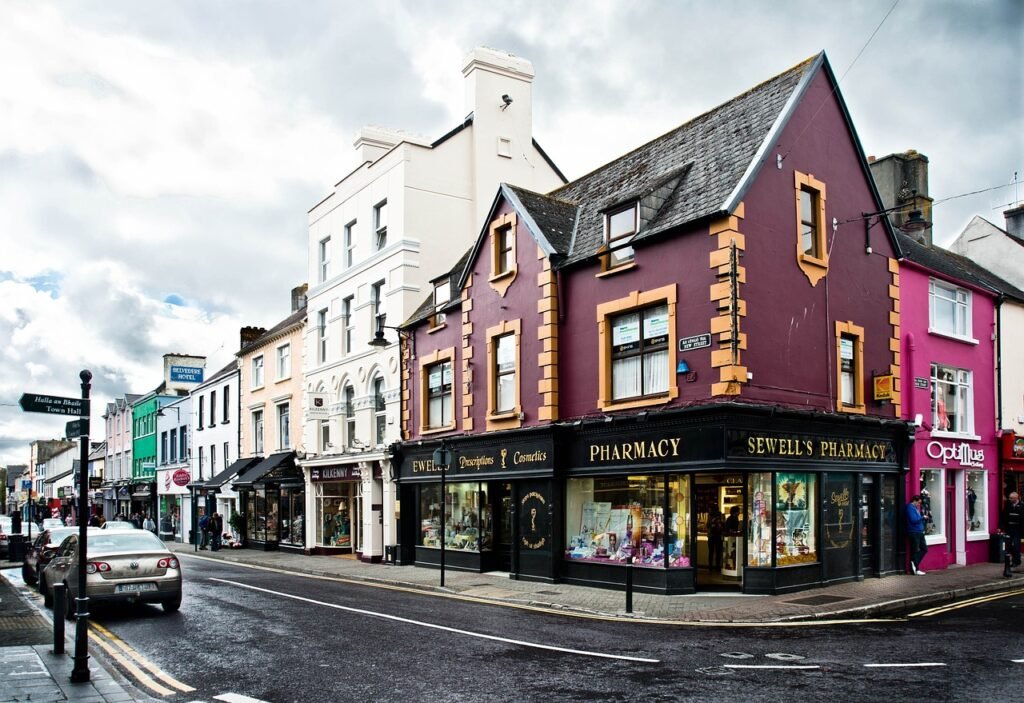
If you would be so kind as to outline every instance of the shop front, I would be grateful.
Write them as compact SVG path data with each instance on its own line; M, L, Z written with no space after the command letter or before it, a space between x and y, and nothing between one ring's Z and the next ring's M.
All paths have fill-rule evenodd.
M1000 438L1001 480L1000 484L1002 488L1001 494L998 496L997 505L1001 506L1011 492L1024 493L1024 437L1010 431L1005 431Z
M936 437L933 433L930 439L919 438L914 446L907 495L919 494L922 499L922 513L925 519L925 539L929 549L920 567L925 571L988 561L990 537L998 528L998 513L1000 504L997 447L994 442L983 441L977 437L954 438Z
M313 533L309 553L316 554L355 554L362 546L362 512L363 508L362 477L363 468L358 464L312 466L308 468L309 482L309 492L312 498L312 507L314 518Z
M245 527L244 543L246 547L266 550L305 551L305 484L303 476L295 461L295 452L289 451L271 455L249 470L233 484L239 493Z
M852 419L811 413L805 415L750 409L676 411L579 424L565 439L565 517L559 578L570 583L621 588L630 565L636 590L672 595L726 589L752 593L778 593L897 572L901 546L898 520L907 429L903 422Z
M234 481L245 476L248 471L262 461L262 457L250 457L240 459L229 465L226 469L212 477L205 484L205 489L213 498L213 510L220 513L223 519L224 531L229 532L236 538L240 538L231 525L231 515L242 513L238 494L234 488Z
M554 427L541 430L493 433L483 436L450 438L443 442L450 461L446 468L435 462L434 451L442 448L442 441L405 444L401 451L400 476L401 507L399 525L401 561L421 566L440 567L443 549L445 568L474 572L503 571L521 579L553 581L555 577L553 553L555 528L561 521L561 493L554 480Z

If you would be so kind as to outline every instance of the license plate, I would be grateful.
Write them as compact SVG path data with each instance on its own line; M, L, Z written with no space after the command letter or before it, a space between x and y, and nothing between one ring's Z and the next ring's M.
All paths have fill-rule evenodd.
M115 587L115 593L128 593L135 592L156 591L158 586L154 583L133 583L131 584L120 584Z

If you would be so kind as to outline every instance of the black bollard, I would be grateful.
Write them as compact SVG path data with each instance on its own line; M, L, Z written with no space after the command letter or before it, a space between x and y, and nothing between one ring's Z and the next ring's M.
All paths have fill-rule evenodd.
M66 596L66 586L62 583L53 585L53 637L54 639L53 654L63 654L65 651L64 645L65 641L65 610L67 601Z
M633 611L633 557L627 557L626 568L626 603L625 612L631 614Z

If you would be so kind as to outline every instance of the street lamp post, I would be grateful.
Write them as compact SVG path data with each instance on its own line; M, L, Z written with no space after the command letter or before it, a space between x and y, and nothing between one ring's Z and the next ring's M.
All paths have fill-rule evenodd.
M440 558L440 587L445 587L446 527L447 508L446 491L446 469L450 465L452 457L452 451L443 439L440 447L433 452L433 459L434 465L440 468L441 476L441 503L442 509L441 513L440 538L441 545Z
M90 395L92 373L84 369L80 374L84 414L81 419L79 483L79 517L78 596L76 600L76 635L74 663L70 678L73 683L86 682L90 680L90 673L88 663L88 599L86 587L87 541L88 520L83 519L88 510L88 474Z

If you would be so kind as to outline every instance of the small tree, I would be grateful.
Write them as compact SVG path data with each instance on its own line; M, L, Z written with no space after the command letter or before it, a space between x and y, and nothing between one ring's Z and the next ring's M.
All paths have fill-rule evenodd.
M244 523L243 519L240 513L233 511L229 519L229 525L236 535L241 536Z

